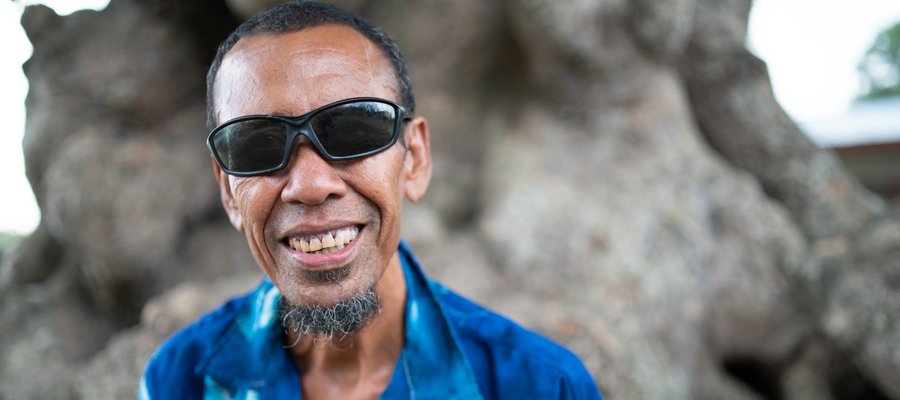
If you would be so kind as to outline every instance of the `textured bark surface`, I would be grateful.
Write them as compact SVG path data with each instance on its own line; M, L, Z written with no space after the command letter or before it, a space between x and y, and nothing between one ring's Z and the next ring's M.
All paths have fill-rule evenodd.
M774 101L764 65L744 48L749 0L452 1L344 0L335 3L373 19L398 41L408 60L420 113L431 121L436 176L424 201L404 210L404 234L430 274L466 295L564 343L580 355L609 399L900 399L900 225L897 208L863 189L830 154L812 145ZM275 2L263 0L180 2L160 0L113 0L108 9L60 18L44 7L29 7L22 21L36 49L26 68L30 83L25 151L28 174L44 217L37 232L3 260L0 276L0 398L132 398L145 360L164 337L229 296L250 288L259 277L242 237L230 229L219 204L204 142L203 75L216 45L238 21Z

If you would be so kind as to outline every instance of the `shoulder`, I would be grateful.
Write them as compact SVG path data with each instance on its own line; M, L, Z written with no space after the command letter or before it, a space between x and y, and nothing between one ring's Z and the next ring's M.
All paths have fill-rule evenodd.
M204 375L196 371L197 366L211 355L216 348L216 344L223 335L234 326L234 321L250 297L250 293L228 301L218 308L204 315L189 325L174 334L162 343L148 361L141 384L139 397L159 399L195 398L202 395Z
M565 347L463 297L436 282L432 282L432 287L441 300L443 309L473 369L485 398L556 398L599 399L600 395L593 379L577 356Z

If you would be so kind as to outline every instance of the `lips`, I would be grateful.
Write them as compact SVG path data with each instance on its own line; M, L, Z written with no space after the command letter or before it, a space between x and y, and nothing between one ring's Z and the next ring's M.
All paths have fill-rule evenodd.
M351 225L345 227L309 234L298 236L294 236L287 238L287 244L295 251L306 254L326 254L340 250L355 240L360 230L359 226L355 225Z

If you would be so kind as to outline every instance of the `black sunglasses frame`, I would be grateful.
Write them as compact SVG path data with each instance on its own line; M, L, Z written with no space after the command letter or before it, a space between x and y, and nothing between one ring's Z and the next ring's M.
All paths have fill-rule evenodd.
M404 107L389 100L373 97L355 97L342 100L325 105L300 116L292 117L273 115L248 115L235 118L221 124L211 131L207 139L207 144L217 163L224 172L231 175L244 177L263 175L281 170L289 164L295 141L298 136L305 136L324 159L330 161L345 161L370 156L388 149L396 143L402 131L402 124L411 119ZM319 140L309 123L311 119L321 112L347 104L373 102L389 105L395 109L395 124L390 141L385 145L363 153L346 156L334 156L328 153ZM231 170L226 167L214 145L214 138L217 133L232 124L248 120L271 120L286 123L290 128L282 160L277 166L263 170L244 172Z

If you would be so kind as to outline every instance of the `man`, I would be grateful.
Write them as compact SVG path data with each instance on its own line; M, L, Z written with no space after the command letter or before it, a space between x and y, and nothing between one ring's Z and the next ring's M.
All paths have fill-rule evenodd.
M213 130L208 139L222 202L233 226L245 234L252 254L268 278L251 294L231 301L170 338L151 358L139 390L138 398L273 399L293 398L326 399L511 399L600 398L594 383L576 356L563 348L456 295L425 277L408 247L399 240L401 208L404 198L414 202L424 196L432 173L428 124L416 114L409 78L396 44L372 23L334 7L318 3L288 3L259 15L241 25L220 47L208 76L208 112Z

